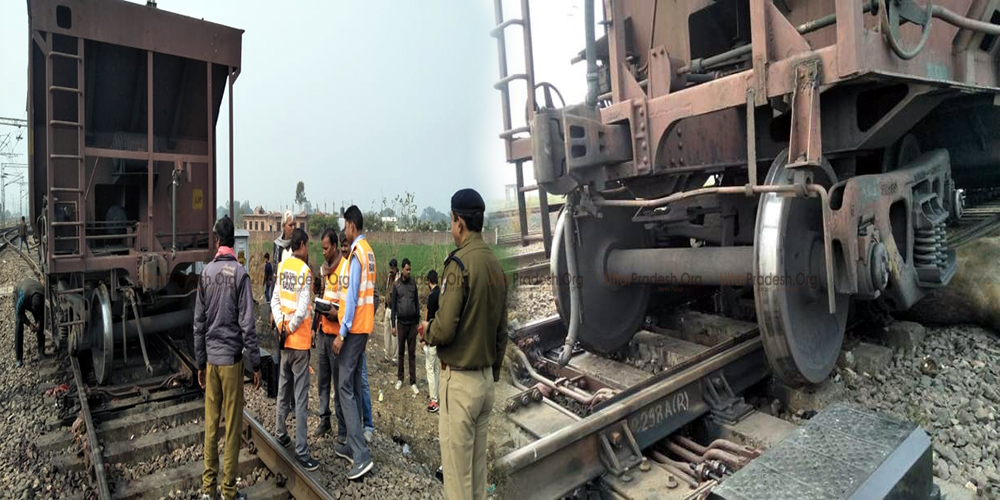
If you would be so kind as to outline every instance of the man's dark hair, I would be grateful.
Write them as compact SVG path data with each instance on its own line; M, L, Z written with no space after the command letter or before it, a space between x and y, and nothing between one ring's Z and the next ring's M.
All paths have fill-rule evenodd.
M290 241L290 249L294 251L298 250L301 246L307 244L309 240L308 234L300 228L295 228L292 233Z
M44 310L44 296L41 294L33 294L31 304L33 312L34 311ZM40 318L36 318L36 321L40 321Z
M234 226L233 221L227 215L218 220L215 225L214 231L219 240L221 246L233 247L235 243Z
M428 272L427 277L428 280L431 284L436 285L438 284L438 275L436 271L432 269Z
M339 234L341 245L347 243L346 231L342 230L341 230Z
M331 245L334 245L339 252L340 242L339 233L335 230L331 228L326 228L322 234L321 238L321 242L325 239L329 241Z
M392 267L397 267L397 260L394 258L392 258L389 262L389 266Z
M407 265L411 265L411 261L407 258L402 259L402 263L401 267L406 267Z
M453 221L457 221L458 217L461 217L465 222L467 229L472 232L481 232L484 224L484 212L460 212L452 211L452 217Z
M25 220L25 218L23 215L21 218L22 222L26 221Z
M268 254L267 251L264 255L264 259L267 260L271 259L270 258L269 252Z
M363 231L363 215L360 209L356 205L352 205L345 211L344 216L345 221L348 221L355 225L356 228L359 233Z

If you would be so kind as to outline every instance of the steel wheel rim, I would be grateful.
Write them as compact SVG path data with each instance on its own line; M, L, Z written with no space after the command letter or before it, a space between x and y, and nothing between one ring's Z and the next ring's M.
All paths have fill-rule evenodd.
M843 340L849 304L849 295L836 295L836 314L829 314L826 288L809 288L809 276L815 276L820 283L823 278L822 211L818 198L802 199L767 193L761 195L756 222L754 250L754 278L774 276L791 278L791 284L775 285L755 280L754 290L758 322L768 360L773 372L791 386L820 383L825 380L835 365ZM773 162L765 182L770 185L787 185L785 152ZM825 163L824 168L817 169L815 182L828 186L834 183L833 171ZM804 284L799 284L799 274L804 277Z
M105 285L100 285L95 291L91 301L91 315L87 326L94 369L98 384L106 384L110 379L114 351L113 328L110 297Z

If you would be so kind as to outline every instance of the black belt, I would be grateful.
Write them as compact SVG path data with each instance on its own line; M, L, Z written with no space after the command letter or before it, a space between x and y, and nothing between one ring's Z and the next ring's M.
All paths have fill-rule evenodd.
M449 365L441 360L441 366L442 370L449 369L449 368L454 371L479 371L484 369L487 367L470 368L472 367L464 367L453 365Z

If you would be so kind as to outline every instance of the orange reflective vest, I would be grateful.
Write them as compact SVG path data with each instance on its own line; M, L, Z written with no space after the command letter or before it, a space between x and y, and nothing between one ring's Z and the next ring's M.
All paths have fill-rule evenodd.
M332 273L327 277L323 295L323 299L339 306L340 300L342 293L340 276L347 265L347 260L342 258ZM331 321L325 315L321 317L321 325L324 333L330 335L338 335L340 330L340 325L339 321ZM338 311L338 317L340 316Z
M277 322L278 328L283 328L285 319L289 319L296 313L298 293L303 288L308 292L311 281L311 270L305 262L298 258L290 257L280 263L277 275L279 289L280 309L283 317ZM305 318L290 335L285 338L285 348L296 350L309 350L311 346L311 334L310 329L312 312L310 307Z
M374 299L376 272L375 254L365 239L360 239L354 244L351 256L357 258L360 264L361 274L359 285L359 294L350 330L351 334L371 334L374 327ZM345 293L348 288L350 281L350 259L343 268L341 281ZM340 305L338 313L339 322L343 323L347 300L346 293L340 295Z

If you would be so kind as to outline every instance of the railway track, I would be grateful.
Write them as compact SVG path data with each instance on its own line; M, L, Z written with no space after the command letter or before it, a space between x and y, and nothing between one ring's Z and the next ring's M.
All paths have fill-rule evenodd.
M652 498L685 500L709 498L709 493L722 494L721 498L804 498L836 481L837 487L816 498L844 498L853 491L857 498L881 498L910 480L896 474L901 470L927 479L926 484L907 484L914 498L933 497L934 486L930 483L930 439L917 425L889 419L836 403L799 426L758 410L743 399L744 395L772 400L792 390L770 382L770 373L756 324L686 310L673 312L644 327L621 354L612 359L578 351L564 368L556 362L565 328L557 316L526 325L517 332L511 386L498 385L497 402L516 429L514 440L519 446L496 460L495 465L501 472L503 497L548 499L599 491L602 498L633 500ZM877 447L878 453L854 454L844 446ZM844 459L865 462L857 467L843 467ZM824 478L821 471L836 471L837 479ZM769 485L777 490L762 490L760 485Z
M203 469L202 453L196 452L204 440L204 395L196 383L196 363L189 353L167 336L152 335L147 339L153 371L148 373L141 354L135 351L139 342L128 342L125 360L117 360L112 385L97 386L84 368L89 359L67 356L65 350L40 364L39 372L47 401L56 410L46 420L46 431L36 442L38 450L53 453L55 467L71 472L87 472L91 487L71 498L90 499L124 499L159 498L194 489L200 489ZM253 499L330 499L335 498L272 437L260 423L257 416L245 409L243 417L243 442L238 461L237 476L245 478L256 472L263 472L264 479L243 490ZM17 234L15 228L0 231L0 251L13 243ZM27 251L21 255L37 277L42 278L38 264ZM190 461L182 458L185 450L189 451Z
M710 414L722 420L735 420L753 410L738 395L767 377L768 370L761 342L754 324L689 311L666 321L677 330L651 325L639 333L626 350L625 359L610 359L583 352L576 353L565 368L555 361L565 328L558 316L528 324L517 333L518 343L512 375L514 387L503 392L503 407L520 432L524 445L500 458L496 464L506 474L506 495L528 498L558 498L596 478L602 489L616 492L619 498L645 498L654 493L660 498L687 498L711 487L698 470L666 455L671 446L680 446L666 438ZM725 439L714 445L736 447L750 454L755 452ZM688 450L698 456L707 451Z

